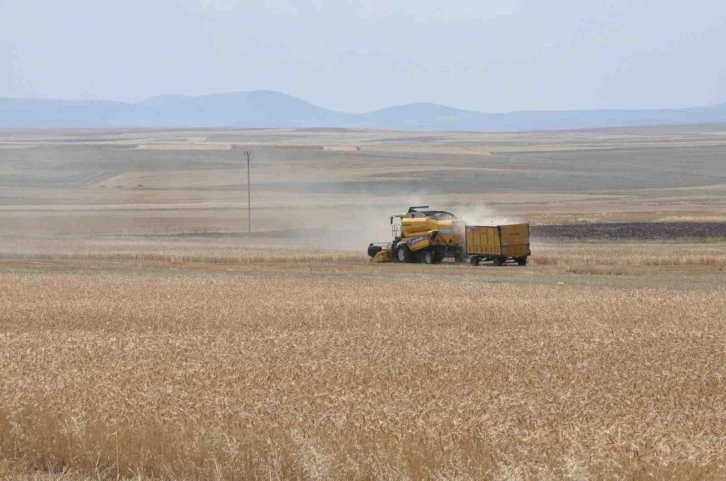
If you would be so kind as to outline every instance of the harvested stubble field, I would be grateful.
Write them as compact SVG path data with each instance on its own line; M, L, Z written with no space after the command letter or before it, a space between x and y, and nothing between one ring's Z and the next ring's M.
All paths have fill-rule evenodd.
M103 141L86 142L90 133L10 133L0 139L11 147L0 154L0 479L77 480L82 479L439 480L726 479L726 248L722 225L654 224L614 226L601 221L726 220L722 163L726 134L715 127L702 133L659 131L529 134L442 134L431 141L405 133L248 131L210 132L105 132ZM389 238L388 216L423 199L458 212L468 206L486 205L484 217L527 219L538 225L530 266L474 267L467 265L370 265L363 253L368 242ZM255 155L254 236L239 232L247 222L239 151L265 143L276 148ZM201 137L234 146L232 150L176 149ZM574 228L538 226L589 221Z

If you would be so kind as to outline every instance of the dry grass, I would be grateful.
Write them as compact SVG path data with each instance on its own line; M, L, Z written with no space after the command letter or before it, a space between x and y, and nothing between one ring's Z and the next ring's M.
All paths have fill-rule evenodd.
M567 267L567 272L576 274L599 275L612 275L616 276L632 274L632 272L630 272L624 268L620 267L591 265L578 265L578 266Z
M641 267L646 266L726 266L726 247L723 242L708 244L704 243L684 244L650 243L624 243L603 242L594 244L553 243L533 246L533 255L531 259L534 265L549 265L572 266L583 268L587 266L616 266L620 267L629 266Z
M186 479L713 479L726 477L722 456L726 449L725 357L726 331L726 296L723 290L674 292L665 290L483 284L479 278L457 283L401 281L373 283L315 279L196 277L140 275L1 274L0 279L0 454L7 477L26 472L25 479L76 479L81 476Z
M270 246L273 242L265 239L257 240L257 244L243 244L236 240L221 240L175 241L123 240L111 239L106 241L7 241L0 243L0 260L67 261L152 261L171 265L202 263L258 266L288 264L293 265L326 263L347 266L369 264L365 251L366 246L363 242L359 252L333 250ZM534 254L529 260L536 266L560 266L579 272L626 273L625 267L726 266L726 242L670 243L628 243L618 242L576 243L563 241L556 243L535 243L532 248Z
M257 264L281 264L334 263L342 264L363 263L368 259L363 249L359 252L316 249L296 249L296 248L248 246L226 242L179 242L117 241L113 240L108 242L68 241L64 243L58 242L44 242L41 250L35 242L21 243L17 241L0 244L0 260L71 261L97 260L108 261L154 261L173 265L178 264L201 263L246 265Z

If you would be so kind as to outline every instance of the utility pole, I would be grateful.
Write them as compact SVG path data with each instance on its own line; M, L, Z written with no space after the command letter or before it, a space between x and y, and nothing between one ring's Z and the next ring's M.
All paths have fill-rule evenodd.
M244 154L247 159L247 168L248 200L248 233L252 233L251 226L251 191L250 187L251 183L250 178L250 163L251 151L245 151Z

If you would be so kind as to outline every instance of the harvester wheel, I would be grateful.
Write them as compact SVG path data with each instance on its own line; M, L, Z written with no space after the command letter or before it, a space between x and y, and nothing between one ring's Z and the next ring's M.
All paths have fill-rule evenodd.
M437 263L436 262L436 256L434 252L430 250L429 250L424 253L423 259L425 264L429 264L429 265Z
M472 256L470 260L470 264L473 266L479 266L480 262L480 261L479 257L475 256Z
M493 265L496 266L502 266L504 262L504 258L502 257L494 257L493 261Z
M398 262L408 263L412 261L412 254L410 250L406 244L402 244L397 250L396 255Z
M517 264L521 266L526 266L527 264L527 257L522 257L517 259Z

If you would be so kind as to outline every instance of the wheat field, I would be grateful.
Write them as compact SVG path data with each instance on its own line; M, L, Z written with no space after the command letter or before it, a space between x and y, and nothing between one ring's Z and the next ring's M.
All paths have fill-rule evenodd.
M248 265L250 275L217 275L208 271L90 269L84 272L4 271L0 276L0 455L3 477L27 479L310 479L412 480L627 479L718 479L726 477L726 366L726 290L717 283L710 289L623 288L616 284L586 285L588 276L565 271L595 247L584 246L573 254L549 252L551 265L497 270L464 266L359 266L375 270L376 278L330 277L312 260L288 252L273 254L292 258L290 270L272 275ZM569 282L519 283L495 276L495 272L544 275L559 268ZM442 277L410 275L414 268Z

